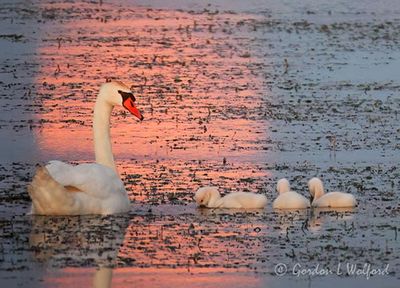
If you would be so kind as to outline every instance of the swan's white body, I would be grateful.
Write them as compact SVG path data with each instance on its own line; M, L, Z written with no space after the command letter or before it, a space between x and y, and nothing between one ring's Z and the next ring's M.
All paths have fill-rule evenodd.
M72 215L95 214L110 214L126 212L130 210L130 202L122 181L120 179L114 161L111 148L110 133L110 118L113 107L117 105L122 105L123 98L119 95L122 91L130 94L129 88L120 82L111 82L102 85L95 104L93 124L96 163L90 164L82 164L74 166L58 161L51 161L44 167L39 168L32 182L27 188L32 200L32 214L51 215Z
M340 192L330 192L325 194L323 185L322 181L318 178L315 177L308 181L308 185L310 193L313 198L312 205L314 207L320 207L341 208L354 207L358 204L354 196L348 193Z
M264 208L267 203L267 199L265 195L258 194L246 192L236 192L228 194L221 198L220 194L217 187L203 187L199 188L195 194L195 199L198 204L210 208L233 208L240 209L238 208L257 209Z
M290 190L290 186L288 180L284 178L280 179L277 183L277 190L279 194L279 196L274 200L273 204L273 208L276 209L305 209L310 207L310 203L309 200L302 195L296 192Z

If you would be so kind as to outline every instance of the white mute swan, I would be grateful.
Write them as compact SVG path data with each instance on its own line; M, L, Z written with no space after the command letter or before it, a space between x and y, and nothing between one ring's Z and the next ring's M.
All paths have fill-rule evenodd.
M113 158L110 136L110 117L114 106L123 106L135 116L143 121L143 116L135 105L135 98L128 87L120 82L110 82L102 85L98 94L94 109L93 126L96 163L90 164L71 165L58 161L50 161L46 166L38 168L32 182L28 185L28 191L32 201L32 214L53 215L109 214L126 212L130 210L130 202L122 181L120 180Z
M305 209L310 207L310 203L308 199L302 195L296 192L290 190L289 180L282 178L277 183L277 191L280 195L273 201L273 209Z
M315 177L308 181L308 185L311 197L311 202L313 207L325 207L338 208L355 207L357 203L355 197L351 194L340 192L330 192L325 194L323 185L322 181L318 178Z
M258 194L246 192L236 192L228 194L221 198L221 196L218 190L218 187L213 187L209 186L207 187L203 187L198 189L196 193L194 198L198 205L203 206L210 208L246 208L250 209L252 208L257 209L265 207L267 203L267 199L265 195Z

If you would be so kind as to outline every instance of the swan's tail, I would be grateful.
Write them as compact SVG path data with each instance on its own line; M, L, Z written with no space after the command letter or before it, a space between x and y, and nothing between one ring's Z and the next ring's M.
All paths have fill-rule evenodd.
M28 192L32 200L32 214L49 215L57 215L70 214L71 209L74 205L74 198L72 194L67 191L65 187L60 184L53 179L45 167L39 167L37 170L32 182L28 186Z

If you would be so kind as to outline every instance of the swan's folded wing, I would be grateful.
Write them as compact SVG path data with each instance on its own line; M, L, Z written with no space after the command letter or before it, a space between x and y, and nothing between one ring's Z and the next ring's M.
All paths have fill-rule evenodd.
M74 166L60 161L51 161L46 167L50 174L57 182L66 187L72 192L83 192L97 198L107 198L113 193L121 193L125 191L125 189L122 182L114 171L108 167L98 164L82 164Z

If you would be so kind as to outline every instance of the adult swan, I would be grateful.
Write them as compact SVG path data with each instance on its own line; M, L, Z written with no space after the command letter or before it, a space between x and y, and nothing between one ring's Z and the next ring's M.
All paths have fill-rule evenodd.
M94 140L96 163L90 164L82 164L74 166L60 161L51 161L45 166L38 168L32 182L28 185L28 191L32 201L32 214L49 215L70 215L123 213L130 210L130 202L122 181L120 180L113 157L110 136L110 116L114 106L123 106L135 116L141 120L144 118L135 105L135 98L127 86L119 82L110 82L102 85L95 104L93 122Z

